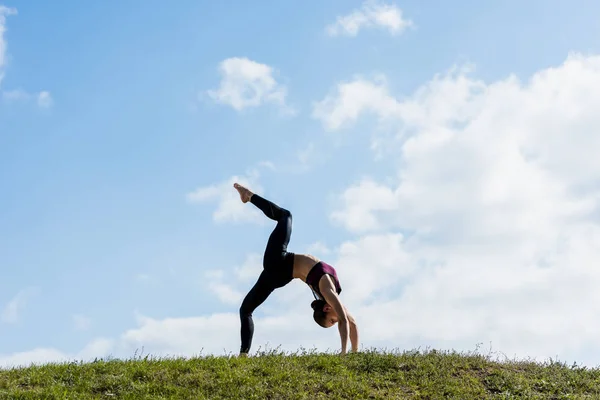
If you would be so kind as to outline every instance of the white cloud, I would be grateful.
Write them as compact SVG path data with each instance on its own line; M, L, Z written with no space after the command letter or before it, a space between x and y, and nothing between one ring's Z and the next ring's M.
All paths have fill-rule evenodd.
M339 261L341 269L351 265L350 279L362 275L368 281L370 267L387 260L390 266L376 282L386 282L389 275L405 282L398 296L359 306L367 324L374 329L372 339L470 349L477 342L493 342L495 349L523 357L557 357L598 362L600 323L595 323L600 304L596 288L600 281L600 219L600 162L596 155L600 146L600 57L572 55L560 66L540 71L524 84L512 76L490 84L470 78L467 70L455 70L435 78L406 99L395 99L380 84L381 102L395 107L373 107L367 102L357 105L344 99L344 91L331 98L330 114L322 113L324 122L335 120L338 128L366 112L397 120L399 129L393 140L383 142L391 149L388 155L397 165L396 183L388 184L373 178L362 178L339 195L341 209L331 213L332 220L356 234L389 235L402 230L407 238L386 249L362 250L359 254L372 254L361 259L352 253ZM357 285L350 297L377 293ZM368 95L374 89L360 82ZM364 266L364 275L357 274L358 266ZM401 271L393 271L394 263Z
M241 304L244 294L234 288L230 285L225 283L219 282L209 282L208 286L210 290L214 293L221 302L226 304L233 305L237 305Z
M240 281L244 282L256 280L262 271L262 258L263 258L262 254L256 253L252 253L247 255L242 265L238 267L234 268L235 273L235 277Z
M0 5L0 85L2 81L4 76L4 69L6 64L7 44L4 35L6 31L6 17L17 13L17 10L13 8L9 8L5 6Z
M37 97L37 103L39 107L44 108L48 108L52 106L54 101L53 100L49 92L45 91L41 91L43 92L38 93L36 97Z
M90 361L96 358L113 357L130 358L136 355L150 354L157 357L170 356L190 356L209 353L222 355L239 349L239 317L237 313L217 314L205 317L171 318L159 320L137 315L138 326L127 330L115 339L99 338L92 341L79 351L74 353L69 353L53 348L36 348L32 350L0 355L0 368L6 368L26 366L34 364L56 363L74 361Z
M12 102L27 101L31 99L31 95L27 92L21 89L17 89L13 90L7 91L2 92L2 96L4 101L7 102Z
M327 255L331 254L332 250L328 248L325 244L319 241L318 241L309 245L307 249L307 253L316 255L320 254L323 255Z
M50 108L53 104L53 100L51 95L48 91L44 91L37 93L30 93L21 89L11 90L2 92L2 97L4 101L9 103L22 102L28 102L33 101L41 108Z
M68 354L53 348L37 348L27 351L19 352L8 355L0 355L0 368L25 367L32 365L38 365L50 363L58 363L67 362L75 360L91 361L95 358L102 358L108 355L114 345L114 341L109 339L100 338L92 341L88 344L79 352L72 354Z
M331 219L338 223L343 225L352 232L365 232L378 230L382 221L374 215L373 211L397 211L397 199L393 192L386 186L378 184L367 179L364 179L358 184L348 188L341 196L340 201L342 208L331 213Z
M219 103L228 105L238 111L251 107L257 107L267 103L272 103L287 109L285 102L287 94L287 89L285 85L277 82L274 76L275 70L270 66L242 57L234 57L223 60L219 65L219 70L222 77L218 90L212 90L206 91L210 98Z
M243 222L264 223L264 217L258 209L249 203L242 203L239 194L232 185L237 182L247 187L254 192L259 194L264 190L259 182L260 172L256 169L252 169L244 176L233 176L219 183L198 188L186 196L188 201L194 203L200 203L217 201L218 205L213 214L214 221L219 223L228 222L234 222L239 223Z
M399 103L388 92L385 77L379 76L372 81L359 77L350 82L343 82L338 85L335 92L330 94L320 101L314 104L312 117L321 120L325 128L331 130L336 130L346 126L355 122L362 113L367 112L375 113L383 120L387 119L391 117L397 118Z
M181 356L186 357L211 354L217 355L238 354L240 343L240 323L239 316L237 312L210 315L199 317L155 319L143 316L138 316L138 327L128 330L120 337L118 347L122 354L129 354L136 349L144 348L146 353L161 356ZM330 338L324 338L317 335L323 330L312 321L312 316L308 312L303 316L289 314L276 317L268 317L254 316L255 332L253 340L252 351L257 351L260 347L264 350L266 346L273 348L278 347L281 343L281 349L285 351L296 351L301 346L310 347L314 344L319 344L323 347L330 346L334 348L339 340L333 332ZM310 335L314 340L306 339Z
M154 357L189 357L201 355L223 355L238 354L240 343L240 323L237 307L235 312L215 314L207 316L157 319L137 314L137 326L127 330L114 339L99 338L91 342L78 352L68 353L52 348L38 348L28 351L5 355L0 355L0 367L26 366L32 364L43 364L51 362L66 362L76 360L90 361L96 358L103 358L108 356L126 359L138 355L150 355ZM329 335L322 335L323 329L315 324L309 311L302 314L290 313L273 317L260 315L268 305L276 304L276 299L272 298L254 314L255 329L252 351L278 348L284 351L297 351L301 346L309 349L315 347L335 350L339 340L335 331L331 330ZM306 309L310 309L308 301Z
M212 269L210 270L206 270L204 274L205 278L212 280L218 280L224 277L224 270L222 269Z
M52 362L61 362L68 361L69 357L59 350L52 348L36 348L28 351L19 352L8 355L0 355L0 367L5 368L28 366L32 364L44 364Z
M401 234L390 233L375 235L365 236L355 241L350 241L342 243L336 252L337 256L335 263L340 279L343 283L343 290L348 293L347 300L351 304L357 306L372 298L380 298L382 290L398 285L400 279L410 276L413 272L414 266L411 256L404 247L404 239Z
M397 6L393 4L389 4L372 0L363 1L361 8L357 9L346 15L337 17L336 22L327 26L326 30L329 35L334 36L343 35L353 37L357 35L361 29L366 28L378 27L386 30L393 35L398 35L404 32L407 28L415 26L412 21L404 18L402 10Z
M16 90L2 91L2 98L4 102L26 102L33 99L40 108L48 108L52 106L53 102L51 95L48 91L42 91L38 93L30 93L21 89L14 89ZM6 16L17 15L17 10L14 8L9 8L0 4L0 86L3 80L7 57L7 43L4 35L6 31Z
M19 315L25 307L29 299L35 294L36 290L35 288L28 288L20 291L7 303L2 312L0 316L0 320L5 323L14 323L18 321Z
M276 167L274 163L270 161L262 161L258 163L259 166L272 170L276 170Z
M216 295L218 300L225 304L239 307L246 293L237 286L241 283L246 284L248 283L253 284L256 280L262 271L262 255L257 253L252 253L247 255L243 263L239 266L229 269L213 269L205 271L203 282L209 291ZM248 289L245 286L243 290Z
M143 316L138 316L138 327L127 331L120 337L120 344L123 349L130 349L129 351L143 347L147 353L155 355L184 356L190 356L210 352L222 352L224 348L229 349L239 336L239 317L236 312L227 314L215 314L205 317L169 318L158 320Z
M91 327L92 321L88 316L82 315L76 314L78 315L73 315L73 322L75 329L81 331L85 331L89 329Z
M92 360L95 358L102 358L110 355L110 352L114 349L117 342L113 339L101 338L97 338L88 343L83 349L73 356L71 356L71 359L82 360Z

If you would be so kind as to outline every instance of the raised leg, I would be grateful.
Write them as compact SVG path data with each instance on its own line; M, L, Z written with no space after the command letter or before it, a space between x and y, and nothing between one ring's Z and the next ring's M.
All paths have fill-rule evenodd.
M264 212L266 216L277 221L276 225L269 237L265 250L263 259L264 267L267 269L274 267L280 266L286 255L289 242L291 237L292 229L292 216L290 211L275 204L255 194L251 197L251 202Z
M292 231L292 215L290 211L252 192L246 188L236 183L234 186L240 194L241 199L244 203L249 201L264 213L269 218L278 222L268 240L265 250L263 261L263 265L267 269L281 265L285 258Z

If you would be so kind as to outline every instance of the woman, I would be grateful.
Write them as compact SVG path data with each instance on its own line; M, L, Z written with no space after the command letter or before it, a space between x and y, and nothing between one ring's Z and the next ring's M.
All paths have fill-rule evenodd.
M263 259L263 269L257 281L245 297L240 308L241 330L241 343L240 356L246 356L250 349L254 330L252 314L255 309L264 302L275 289L285 286L295 278L300 279L308 285L312 290L316 299L311 304L314 319L320 326L328 328L337 323L341 340L341 354L346 354L348 336L351 342L353 351L358 351L358 333L356 324L354 319L343 305L338 296L342 290L334 268L309 254L297 254L287 251L292 229L292 215L289 211L254 193L235 182L233 187L239 192L242 203L251 202L268 217L277 223L268 240Z

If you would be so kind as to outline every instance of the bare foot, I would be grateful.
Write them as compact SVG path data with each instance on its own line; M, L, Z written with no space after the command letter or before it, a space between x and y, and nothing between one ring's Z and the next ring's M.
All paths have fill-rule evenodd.
M243 186L237 183L234 183L234 188L239 192L240 196L242 202L245 203L249 201L253 194L252 192Z

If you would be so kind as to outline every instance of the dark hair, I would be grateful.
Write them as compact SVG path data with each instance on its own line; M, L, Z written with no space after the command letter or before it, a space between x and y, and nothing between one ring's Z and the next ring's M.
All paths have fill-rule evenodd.
M327 304L325 301L321 300L315 300L311 303L311 307L314 311L313 312L313 317L316 323L325 328L326 313L323 311L323 307Z

